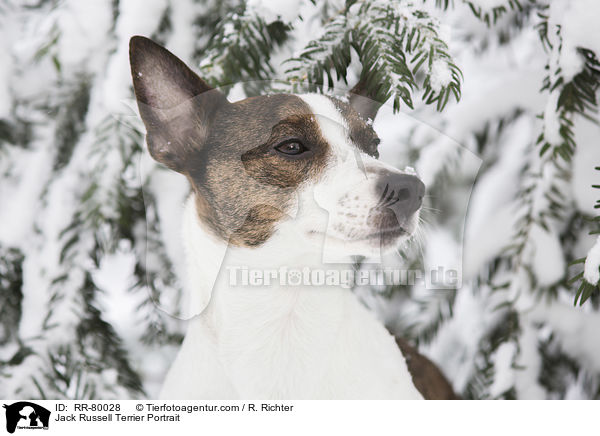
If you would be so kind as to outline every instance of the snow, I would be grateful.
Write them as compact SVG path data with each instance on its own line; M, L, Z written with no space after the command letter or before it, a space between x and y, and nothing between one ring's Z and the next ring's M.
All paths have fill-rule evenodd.
M452 381L454 388L459 392L464 389L473 373L476 362L476 357L480 341L490 329L494 328L501 319L503 313L488 306L485 298L486 292L476 294L467 286L463 286L456 296L454 307L454 316L440 327L439 332L432 342L424 348L424 352L434 361L439 363L443 371Z
M564 257L563 250L557 233L549 233L544 229L537 225L533 225L530 232L529 237L531 245L532 254L526 253L525 257L532 260L532 268L536 278L540 286L548 286L553 284L560 280L565 274L566 263Z
M54 152L48 140L53 133L51 129L39 129L40 139L33 145L32 150L16 152L16 166L12 168L14 180L5 180L0 186L0 199L3 204L12 206L0 208L0 221L2 225L0 229L0 241L2 245L19 247L25 242L31 230L36 215L36 209L30 206L37 204L46 184L52 175L48 163L54 159Z
M159 23L163 12L167 7L167 0L127 0L119 3L119 14L115 28L115 33L118 43L116 51L111 57L107 67L105 80L103 85L104 95L104 102L109 112L118 114L123 112L122 100L130 96L131 81L129 63L129 39L135 35L150 36ZM144 19L140 19L142 15Z
M6 17L0 15L0 42L0 119L7 118L9 114L12 101L10 86L10 79L12 75L12 70L11 53L9 50L10 37L12 28Z
M430 83L433 90L438 94L442 89L450 84L452 80L452 73L446 61L441 59L437 59L432 63L431 72L431 79Z
M196 42L196 37L195 32L190 31L194 24L194 20L197 15L202 9L202 5L192 0L181 0L168 3L171 10L171 17L173 24L173 30L167 42L167 48L175 53L182 59L187 62L190 60L194 51Z
M532 322L544 323L553 329L559 337L562 349L575 359L579 360L588 369L595 372L600 372L600 347L595 346L598 342L598 333L600 329L600 315L596 313L587 313L578 307L573 307L572 300L570 304L555 303L551 305L545 304L538 304L528 315Z
M589 284L596 285L600 279L600 236L598 236L595 244L590 250L587 255L585 263L584 274L584 278Z
M550 144L554 146L560 145L563 141L559 131L561 126L558 112L557 111L558 99L560 94L560 90L554 90L548 98L544 112L544 139Z
M467 277L474 275L487 261L500 253L514 233L514 226L517 216L511 205L517 195L518 185L518 177L521 166L521 160L533 135L530 119L524 118L515 121L515 128L500 139L499 147L504 150L495 165L482 175L474 189L471 199L467 219L467 227L465 233L465 273Z
M598 209L593 208L597 201L600 200L600 189L593 188L592 185L600 185L600 171L596 170L595 167L600 167L600 150L598 139L600 136L600 127L589 120L579 118L576 121L575 138L577 145L573 159L571 190L577 209L588 216L594 216L598 214Z
M517 398L529 400L540 400L546 398L546 393L544 388L539 384L539 380L542 362L538 350L539 345L538 336L538 331L535 326L527 322L526 316L522 317L526 319L523 323L520 341L520 347L518 356L515 361L516 370L515 371L515 383Z
M470 1L473 5L478 6L485 10L489 10L493 8L504 6L506 6L507 1L505 0L470 0Z
M123 341L123 346L135 360L142 363L142 367L146 367L149 355L154 357L153 350L147 350L140 346L140 339L144 333L143 311L139 308L146 296L144 292L133 292L134 280L133 272L137 258L129 241L121 241L116 251L103 257L98 268L92 269L92 276L95 284L102 291L97 294L98 305L102 308L104 320L110 323ZM109 378L105 382L110 386L114 386L114 372L103 372L101 376Z
M592 50L600 59L600 29L597 25L597 20L600 15L600 4L595 0L579 0L575 1L557 0L550 3L549 21L551 28L560 25L562 41L562 52L558 63L567 82L580 71L583 63L576 51L580 46Z
M498 397L502 394L510 389L514 384L515 380L514 361L518 351L515 342L506 342L501 344L492 356L492 362L494 366L495 375L493 384L490 388L490 394L494 397Z
M426 253L424 261L425 265L425 271L431 278L431 272L436 271L448 272L452 271L456 272L457 281L455 284L453 276L440 276L440 284L432 283L433 288L455 287L460 288L462 279L462 255L461 244L457 241L455 237L448 229L440 228L435 228L426 232ZM447 278L441 281L441 277Z
M589 398L589 395L586 391L593 389L590 385L589 375L583 370L568 388L565 394L565 400L585 400Z
M286 23L292 22L297 16L302 2L299 0L290 0L283 2L279 0L249 0L247 4L247 8L250 13L253 13L265 19L268 24L279 19Z
M155 198L158 218L161 226L160 236L167 255L172 265L176 277L182 284L186 277L185 262L181 228L183 217L183 206L189 192L189 184L186 178L179 174L163 169L156 170L151 173L148 185L149 193ZM160 296L166 301L177 302L178 296L175 289L168 289ZM171 315L188 311L186 307L163 306L161 308ZM146 162L149 157L145 157Z
M56 22L56 26L61 29L61 34L58 40L58 55L61 62L63 71L76 71L82 67L81 62L102 62L102 58L97 57L98 52L106 43L105 36L112 25L112 0L103 0L87 3L76 0L68 0L62 4Z

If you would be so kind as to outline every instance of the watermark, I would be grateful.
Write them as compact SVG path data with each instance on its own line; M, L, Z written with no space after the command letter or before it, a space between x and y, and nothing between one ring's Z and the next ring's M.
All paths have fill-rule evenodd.
M229 286L254 287L340 287L348 289L359 286L412 286L419 285L429 289L455 288L460 286L460 275L458 270L441 267L427 271L416 269L402 269L389 267L364 269L344 268L312 268L308 267L296 268L285 267L264 269L241 266L226 266Z

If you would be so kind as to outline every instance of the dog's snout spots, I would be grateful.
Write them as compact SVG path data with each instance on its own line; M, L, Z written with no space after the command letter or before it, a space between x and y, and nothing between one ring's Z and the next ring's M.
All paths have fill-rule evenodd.
M381 231L394 230L399 228L400 224L396 215L391 209L387 208L372 208L369 213L368 218L369 221L373 226Z

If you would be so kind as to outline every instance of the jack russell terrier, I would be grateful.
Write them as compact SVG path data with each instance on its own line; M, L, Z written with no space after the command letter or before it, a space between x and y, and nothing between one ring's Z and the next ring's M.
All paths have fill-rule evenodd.
M420 399L437 377L446 381L434 365L404 342L399 343L349 289L338 286L281 286L275 282L261 287L232 286L227 268L233 265L251 268L324 268L324 252L350 263L352 255L371 256L396 247L415 232L425 187L415 175L403 173L377 160L379 139L370 124L351 103L323 95L265 95L230 103L222 92L211 88L178 58L146 37L134 36L130 42L130 60L134 88L150 154L157 161L187 177L192 191L186 203L182 231L188 269L187 288L200 303L201 313L191 320L183 344L164 382L161 397L177 399ZM433 366L419 381L413 380L406 364ZM225 259L214 255L226 251ZM216 270L215 280L206 278ZM340 266L328 263L328 270Z

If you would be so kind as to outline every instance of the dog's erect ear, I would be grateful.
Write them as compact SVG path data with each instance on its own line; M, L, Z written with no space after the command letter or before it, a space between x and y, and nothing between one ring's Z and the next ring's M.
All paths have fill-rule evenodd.
M203 147L213 118L216 112L224 106L229 104L224 94L208 85L178 58L167 50L149 39L141 36L133 36L130 41L130 60L134 89L140 113L147 130L147 141L150 153L154 159L179 172L185 172L190 153L197 151Z
M349 101L351 106L365 119L374 120L379 109L382 105L382 102L376 101L374 93L367 91L366 80L363 78L355 85L349 93Z

